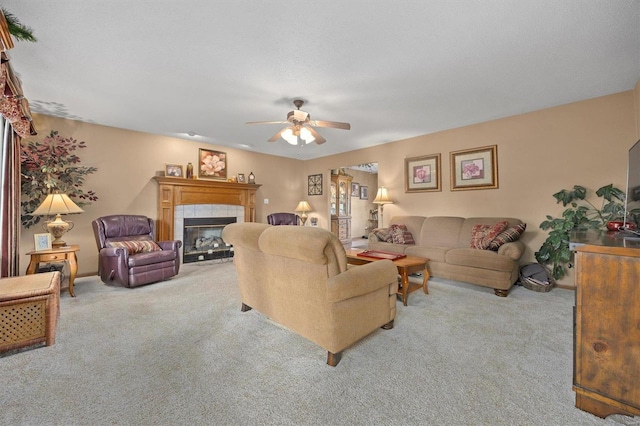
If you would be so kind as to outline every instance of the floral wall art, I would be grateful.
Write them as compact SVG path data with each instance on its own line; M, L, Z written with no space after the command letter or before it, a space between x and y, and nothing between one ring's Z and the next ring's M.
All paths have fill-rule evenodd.
M483 147L452 152L450 153L451 165L451 191L462 190L491 189L498 188L497 147L497 145Z
M200 178L204 178L226 180L227 178L227 158L226 153L219 151L200 148L199 153L199 162L198 175Z

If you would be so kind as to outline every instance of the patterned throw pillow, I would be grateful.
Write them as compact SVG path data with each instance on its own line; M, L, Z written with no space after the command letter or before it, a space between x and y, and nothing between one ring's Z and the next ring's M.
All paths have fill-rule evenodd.
M499 247L508 242L517 241L526 228L526 223L522 223L514 227L508 228L501 233L492 240L488 248L491 250L498 251Z
M153 241L149 240L144 240L140 241L111 241L106 243L107 247L115 247L128 249L127 250L130 255L146 252L159 251L163 250Z
M391 225L389 229L392 237L392 243L397 244L414 245L415 243L414 239L410 231L408 231L405 225Z
M392 237L389 229L387 228L377 228L372 231L380 241L387 242L392 242Z
M472 235L470 245L471 248L484 250L488 248L492 240L507 228L508 224L507 220L502 222L499 222L493 225L474 225L472 229Z

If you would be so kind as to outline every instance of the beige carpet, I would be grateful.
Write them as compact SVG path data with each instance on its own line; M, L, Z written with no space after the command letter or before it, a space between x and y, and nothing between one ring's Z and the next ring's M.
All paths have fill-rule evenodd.
M77 279L76 299L63 292L56 345L0 356L0 425L471 425L599 425L638 424L637 419L619 416L603 420L575 408L572 386L572 311L574 292L562 289L540 294L517 286L507 298L496 297L490 289L436 279L430 281L431 294L412 293L407 308L399 304L394 330L379 330L345 351L338 367L327 367L325 351L252 311L241 314L233 264L211 262L184 265L179 276L167 281L135 289L107 287L95 277Z

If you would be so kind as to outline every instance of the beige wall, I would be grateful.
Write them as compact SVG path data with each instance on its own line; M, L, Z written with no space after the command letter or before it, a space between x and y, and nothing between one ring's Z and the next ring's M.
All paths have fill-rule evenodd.
M32 139L40 140L52 130L58 130L62 136L75 138L86 143L88 147L77 151L83 166L96 166L99 171L87 177L85 187L95 191L100 199L84 208L84 213L65 217L75 222L75 227L63 238L70 244L79 244L81 248L78 253L79 275L97 274L97 250L90 222L100 216L125 213L146 215L153 218L157 218L157 185L152 178L158 171L164 171L164 163L177 163L185 166L189 162L198 165L198 148L218 149L227 153L229 176L244 173L246 177L253 170L257 183L262 185L257 193L257 221L266 222L266 216L272 212L285 211L292 212L306 190L306 179L302 179L304 169L302 161L255 153L176 138L167 137L39 115L35 115L34 120L40 134ZM37 225L21 231L20 270L23 275L30 259L24 254L34 248L33 234L43 230ZM266 198L270 200L268 206L262 202Z
M636 136L639 140L640 138L640 79L637 83L633 92L634 96L635 118L636 132Z
M551 195L558 191L579 184L593 190L610 183L624 189L625 185L627 151L637 139L634 106L634 91L620 93L534 112L436 133L309 161L309 168L321 170L345 164L357 164L365 162L379 162L379 185L387 187L395 203L384 207L384 224L394 215L402 215L509 216L519 218L529 224L522 240L529 246L524 261L534 261L534 254L548 234L537 228L547 214L557 216L564 210ZM451 192L449 152L488 145L498 145L499 189ZM442 154L442 192L404 193L404 158L436 153Z
M229 174L254 172L261 187L258 193L258 220L265 223L267 214L278 211L292 211L301 199L307 199L314 210L309 216L319 218L319 226L329 228L328 186L330 170L343 166L374 162L379 164L378 184L388 187L395 204L385 206L384 224L394 215L514 216L529 224L523 240L529 246L525 261L533 261L533 255L547 235L537 228L547 214L558 216L563 209L551 195L559 190L579 184L593 190L610 182L624 189L627 150L640 136L638 129L640 84L634 90L515 116L307 161L282 158L223 147L213 147L229 153ZM86 188L95 190L101 199L73 218L77 225L65 240L83 246L79 256L80 274L91 274L97 271L97 254L90 223L97 216L126 212L156 217L156 185L150 178L168 162L183 164L196 161L199 147L212 148L207 144L36 115L36 124L42 138L51 129L87 142L88 148L80 152L82 164L96 166L100 170L87 179ZM498 145L499 189L450 192L449 152L488 145ZM404 193L404 158L442 153L442 191L435 193ZM323 196L307 196L307 175L323 173ZM40 231L33 228L22 231L21 254L33 249L33 233ZM369 186L369 196L374 198L377 187ZM22 272L29 260L22 255ZM264 198L271 200L269 205L261 204Z

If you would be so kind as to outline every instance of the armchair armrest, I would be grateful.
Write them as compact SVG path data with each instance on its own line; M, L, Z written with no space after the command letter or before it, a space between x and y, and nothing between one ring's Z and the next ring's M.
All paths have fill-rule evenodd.
M396 267L391 260L380 260L363 265L351 268L344 272L329 279L327 285L327 299L331 302L335 302L367 294L386 286L391 286L389 294L395 294L398 284L397 277L398 273Z
M514 260L518 260L523 256L525 249L525 245L520 240L506 243L499 247L498 254L504 255Z
M163 249L161 250L172 250L177 251L181 246L182 248L182 241L178 240L171 240L167 241L160 241L156 243Z
M368 235L368 240L371 241L376 242L381 241L377 236L377 235L372 232L371 231Z

